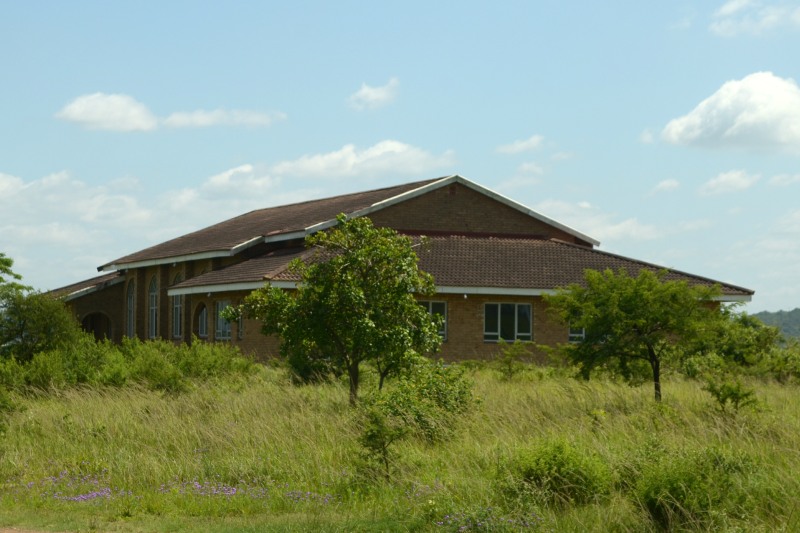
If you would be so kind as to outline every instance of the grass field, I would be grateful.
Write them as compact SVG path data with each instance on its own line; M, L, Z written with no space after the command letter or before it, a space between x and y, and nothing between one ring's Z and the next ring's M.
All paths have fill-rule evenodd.
M664 402L654 403L650 386L635 388L602 380L585 382L533 368L507 381L486 367L469 371L479 403L459 423L449 440L433 444L412 437L394 444L390 478L375 474L359 443L359 416L348 405L346 385L293 386L281 369L263 368L251 376L212 380L173 395L138 387L69 389L44 395L9 395L16 407L8 414L0 443L0 527L61 531L619 531L800 531L800 391L796 386L756 383L757 407L722 413L698 383L678 377L664 381Z

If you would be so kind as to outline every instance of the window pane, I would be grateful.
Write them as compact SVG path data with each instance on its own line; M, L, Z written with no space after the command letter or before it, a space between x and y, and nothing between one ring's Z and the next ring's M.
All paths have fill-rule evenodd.
M519 304L517 307L517 329L518 335L527 335L530 339L532 316L530 304Z
M516 306L513 304L500 304L500 337L505 340L512 341L516 338L515 323L515 317Z
M485 340L497 340L498 336L497 335L499 329L498 318L498 304L485 304L484 309L484 336Z

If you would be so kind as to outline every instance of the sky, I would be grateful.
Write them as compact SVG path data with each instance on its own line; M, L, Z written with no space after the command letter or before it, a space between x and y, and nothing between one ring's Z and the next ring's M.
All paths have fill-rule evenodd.
M127 254L254 209L455 174L459 174L601 241L599 249L755 290L746 312L790 310L800 306L800 86L800 0L483 2L461 1L352 2L154 1L126 2L0 0L0 248L26 283L45 291L96 276L97 267Z

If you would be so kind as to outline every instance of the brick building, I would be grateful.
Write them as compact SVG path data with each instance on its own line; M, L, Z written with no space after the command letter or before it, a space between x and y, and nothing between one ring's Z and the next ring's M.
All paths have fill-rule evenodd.
M219 317L219 312L268 282L291 290L297 282L286 270L290 260L305 254L304 237L334 226L336 215L369 216L376 226L390 227L404 234L429 237L429 245L419 250L420 267L434 276L438 295L421 303L431 310L446 316L441 356L449 359L489 357L496 352L498 338L528 340L547 345L565 342L582 334L550 320L542 296L568 284L582 281L585 269L624 269L634 276L641 269L662 270L658 266L598 250L596 240L464 178L453 176L254 211L125 256L99 267L104 275L60 289L85 329L118 342L125 336L172 339L176 342L191 342L193 336L206 341L230 342L262 358L278 353L278 340L261 335L258 323L246 320L232 325ZM667 278L705 285L718 284L722 291L721 301L749 301L754 291L674 270L667 270Z

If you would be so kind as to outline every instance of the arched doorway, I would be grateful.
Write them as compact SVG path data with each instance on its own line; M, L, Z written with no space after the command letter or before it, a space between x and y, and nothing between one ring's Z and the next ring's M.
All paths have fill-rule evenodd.
M86 315L81 322L82 329L87 332L92 333L96 341L97 340L112 339L112 323L108 316L100 312L96 312Z

